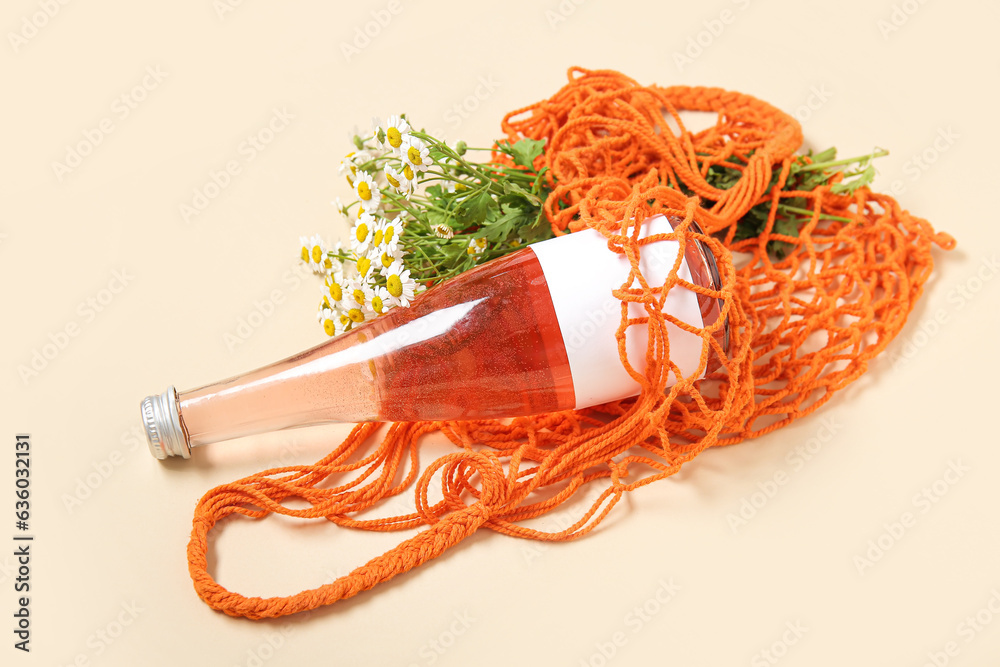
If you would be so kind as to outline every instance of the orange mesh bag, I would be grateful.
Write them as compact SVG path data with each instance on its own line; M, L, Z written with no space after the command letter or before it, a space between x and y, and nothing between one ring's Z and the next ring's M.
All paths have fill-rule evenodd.
M901 209L894 199L862 187L849 196L835 195L827 185L808 192L782 191L802 136L799 124L788 115L753 97L713 88L641 86L617 72L570 69L568 84L551 98L507 115L502 126L509 138L545 139L548 147L534 166L549 167L555 187L544 208L555 234L594 227L608 239L609 252L624 253L633 270L615 296L623 303L617 335L622 362L642 388L638 397L588 409L498 421L393 423L379 442L375 442L376 424L359 424L339 447L314 464L271 469L210 490L197 505L188 549L189 569L197 592L210 606L227 614L257 619L304 611L353 596L433 558L480 528L529 539L563 541L577 538L591 531L627 492L673 474L707 447L732 444L774 430L815 410L855 379L901 330L933 268L931 245L951 249L955 240ZM329 584L285 597L247 597L223 588L207 570L207 535L219 520L237 513L257 520L273 512L305 519L324 519L345 527L384 531L424 528L413 537ZM638 269L643 244L667 237L685 245L700 239L716 254L721 281L717 291L679 280L676 266L663 285L650 285ZM676 285L722 300L722 315L715 325L700 330L660 312L666 293ZM552 534L523 524L557 507L596 483L604 489L573 525ZM671 364L665 326L670 322L703 338L701 368L686 378ZM780 202L789 196L805 200L811 213L795 237L772 232ZM407 515L365 520L357 515L414 486L415 510ZM634 326L649 327L647 368L630 368L624 352L625 330ZM737 222L753 205L770 202L768 223L760 237L735 242ZM744 165L742 176L730 190L716 190L705 179L709 167L736 158ZM443 433L457 448L420 470L419 440L428 433ZM638 241L638 222L660 212L684 219L673 233ZM715 112L717 124L696 134L685 130L678 112L683 110ZM788 252L779 262L767 255L768 242L787 242ZM725 354L715 333L728 320L730 349ZM628 303L642 303L646 317L628 318ZM291 497L307 500L309 508L293 509L282 502ZM672 370L679 380L667 389Z

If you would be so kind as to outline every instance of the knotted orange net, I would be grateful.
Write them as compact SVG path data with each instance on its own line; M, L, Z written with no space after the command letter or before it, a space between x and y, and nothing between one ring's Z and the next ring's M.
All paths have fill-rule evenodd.
M197 504L188 550L189 568L197 593L211 606L228 614L257 619L304 611L353 596L433 558L483 527L516 537L553 541L573 540L591 531L627 492L673 474L707 447L732 444L772 431L814 411L861 374L902 328L933 268L931 244L950 250L955 240L902 209L893 198L861 188L850 196L836 195L827 185L808 192L782 192L803 134L794 118L751 96L713 88L641 86L617 72L570 69L569 83L551 98L507 115L502 126L509 138L546 139L547 147L535 168L549 167L556 186L544 208L556 234L595 227L609 239L609 250L626 254L633 268L628 281L613 294L623 302L618 338L623 362L643 388L639 397L589 409L499 421L396 423L375 443L376 424L359 424L338 448L314 464L271 469L210 490ZM307 519L325 519L344 527L383 531L427 528L332 583L285 597L246 597L221 587L207 570L207 535L218 521L235 513L259 519L272 512ZM642 243L635 223L659 212L685 220L671 235L683 245L701 239L716 254L722 284L717 292L679 280L675 269L663 285L649 285L637 269ZM697 329L661 313L662 298L675 285L721 299L730 330L729 354L722 350L713 328ZM668 321L703 336L701 369L687 378L670 362L665 326ZM565 503L595 485L604 487L591 506L567 529L550 534L523 524ZM772 232L781 199L803 198L812 212L795 237ZM630 326L647 326L650 340L645 370L630 368L624 353L624 333ZM414 487L415 511L398 517L363 519L356 515ZM758 238L734 241L738 219L761 201L771 203L767 226ZM428 433L443 433L458 449L420 470L418 442ZM727 191L711 187L705 177L709 167L736 158L746 166L739 181ZM717 113L716 125L697 134L685 130L679 110ZM772 260L765 248L775 239L792 245L783 260ZM627 303L642 303L647 317L628 319ZM293 497L309 501L308 509L293 509L282 502ZM666 388L671 370L681 379ZM696 195L683 195L681 183Z

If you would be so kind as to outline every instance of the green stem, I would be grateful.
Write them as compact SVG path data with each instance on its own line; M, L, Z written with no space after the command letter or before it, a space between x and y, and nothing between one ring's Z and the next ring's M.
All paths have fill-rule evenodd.
M415 210L404 204L399 202L395 202L399 207L400 211L405 211L415 218L418 216L418 212ZM392 217L395 218L395 216Z
M777 209L796 214L812 216L816 213L811 210L784 204L779 204ZM853 219L820 212L818 218L823 219L836 220L844 222L853 222Z
M432 209L449 215L450 211L434 205L430 203L431 199L418 197L408 198L400 195L388 189L383 189L382 192L388 199L416 217L419 217L413 211L406 207L400 202L414 203L423 209Z
M874 152L869 155L851 158L809 164L799 167L798 172L806 171L825 170L830 167L851 164L863 161L869 161L876 158L889 155L889 151L878 147Z

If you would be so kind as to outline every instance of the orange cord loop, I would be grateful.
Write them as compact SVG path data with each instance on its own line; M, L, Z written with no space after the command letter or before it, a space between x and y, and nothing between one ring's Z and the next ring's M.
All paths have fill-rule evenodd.
M933 269L931 245L951 250L956 240L902 209L893 198L860 187L852 196L835 195L825 186L810 192L782 192L793 156L803 140L800 125L789 115L753 97L715 88L642 86L617 72L572 68L568 84L550 98L506 115L502 127L510 140L528 137L548 143L535 168L548 167L555 186L543 207L555 234L593 227L608 239L609 252L623 252L632 266L632 277L614 294L624 302L617 336L623 365L625 333L630 326L648 326L650 345L646 369L632 369L643 390L637 397L587 409L500 421L393 423L380 442L371 443L377 425L360 423L340 446L315 464L268 470L209 491L197 505L188 549L189 569L197 592L211 607L234 616L275 617L319 607L353 596L431 559L483 527L511 536L550 541L575 539L592 531L627 492L671 475L707 447L733 444L774 430L812 412L861 375L903 327ZM208 535L219 520L237 513L257 520L273 512L306 519L326 519L341 526L384 531L426 527L421 532L332 583L285 597L245 597L221 587L207 570ZM664 390L670 372L669 341L663 333L668 318L655 307L670 288L703 290L670 276L663 285L648 285L638 267L643 245L634 238L635 222L659 213L680 217L686 222L669 236L683 245L697 238L709 245L717 260L722 284L711 294L721 300L730 329L729 355L723 355L712 328L694 329L704 340L701 369L707 368L710 349L722 363L699 380L700 371ZM588 507L570 527L550 533L523 524L592 491ZM794 238L773 232L780 202L799 197L813 213ZM715 190L705 179L708 167L735 157L745 164L740 180L729 190ZM419 469L418 440L437 431L461 449ZM735 241L737 222L751 208L765 202L771 207L767 224L760 237ZM356 517L412 487L416 499L413 513L381 518ZM695 134L684 129L681 110L716 112L717 124ZM771 239L790 243L790 251L779 262L765 252ZM647 303L646 318L629 321L624 301ZM293 509L282 502L291 496L307 500L310 507ZM350 473L354 478L332 488L324 483ZM694 235L685 223L696 220L707 235ZM717 202L708 209L699 206L699 197ZM776 169L778 185L768 189Z

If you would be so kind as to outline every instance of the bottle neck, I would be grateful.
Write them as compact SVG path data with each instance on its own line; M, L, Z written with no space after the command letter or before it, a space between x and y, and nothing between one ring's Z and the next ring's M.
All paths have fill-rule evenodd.
M376 355L363 330L345 333L323 344L299 354L250 372L178 394L178 411L189 446L193 447L230 439L304 425L327 422L358 422L378 419L378 400L373 359Z
M172 456L190 457L190 447L180 420L175 389L171 386L163 394L146 397L141 404L141 413L147 436L147 441L150 451L155 458L162 460Z
M714 255L705 243L699 240L694 240L686 245L684 255L694 284L716 290L721 289L722 283ZM715 324L721 315L723 303L721 299L698 293L697 297L704 327L708 328ZM728 317L721 327L717 329L714 337L728 354L730 333ZM688 228L691 232L703 234L701 227L691 219ZM672 229L676 230L682 221L679 217L668 217ZM713 359L715 366L719 364L719 359Z

